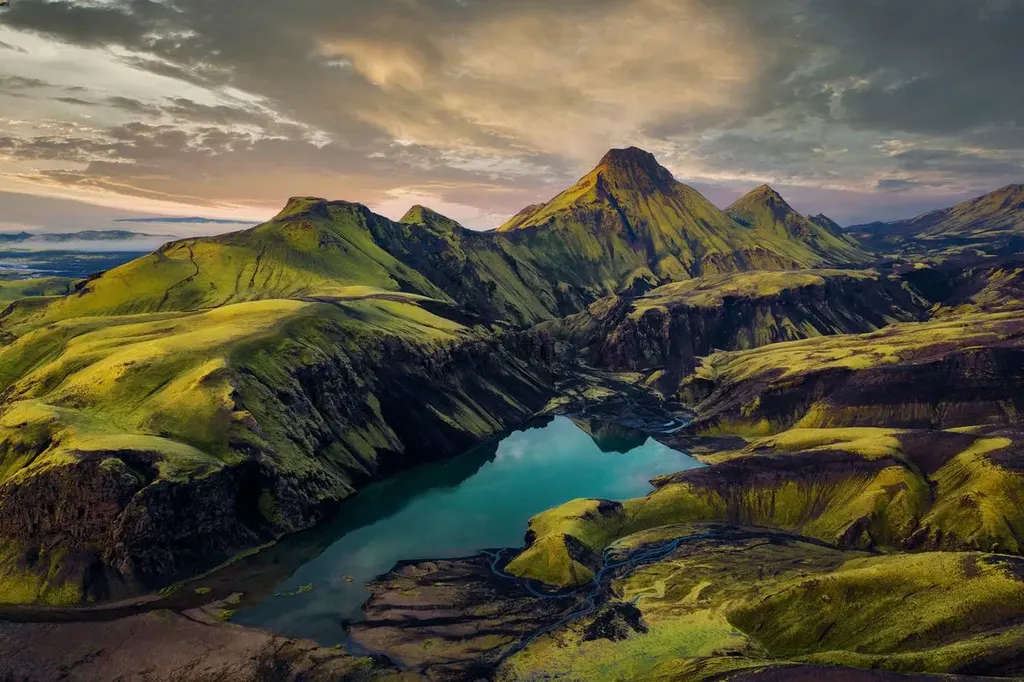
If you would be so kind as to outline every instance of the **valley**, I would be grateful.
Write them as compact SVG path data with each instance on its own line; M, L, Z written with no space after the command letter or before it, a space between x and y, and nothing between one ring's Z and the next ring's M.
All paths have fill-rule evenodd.
M0 293L0 560L0 679L44 679L57 660L71 679L297 679L559 680L1002 679L1024 675L1024 431L1024 285L1016 240L1024 211L1017 186L912 221L842 229L825 216L804 217L766 185L722 210L676 179L645 150L612 150L575 185L489 232L475 232L421 205L394 222L358 204L297 196L270 222L241 232L181 240L86 279L19 281ZM165 659L146 649L148 632L172 642ZM59 651L58 641L82 636L86 622L95 640ZM29 639L41 643L38 656L13 654ZM231 655L184 643L210 638Z

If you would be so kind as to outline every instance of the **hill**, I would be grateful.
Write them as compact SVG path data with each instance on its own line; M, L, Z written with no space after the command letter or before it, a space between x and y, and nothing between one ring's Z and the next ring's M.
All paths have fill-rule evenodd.
M583 312L542 324L544 330L582 350L589 364L619 370L655 371L659 384L691 369L695 359L723 348L744 349L811 337L872 331L897 321L910 321L925 318L932 303L903 280L870 270L816 270L740 273L707 277L664 285L638 298L609 297L593 303Z
M584 279L603 284L608 294L641 289L701 275L760 269L786 269L866 262L866 255L847 239L830 237L818 226L806 228L820 243L759 224L742 225L723 212L694 189L677 181L650 153L636 148L610 150L594 170L543 206L531 206L497 229L521 243L529 243L549 268L568 283Z
M54 320L80 316L199 310L253 300L340 298L376 291L409 293L460 305L465 312L484 318L526 324L574 313L600 297L620 293L640 293L661 284L700 275L760 269L792 269L837 263L862 264L867 257L853 242L799 216L774 194L784 211L750 197L736 214L750 218L749 226L733 220L697 192L679 182L646 151L612 149L592 172L547 205L530 207L497 231L477 233L425 207L415 207L399 222L392 221L359 204L308 197L294 197L274 219L245 231L169 242L155 252L94 278L76 295L47 307L40 320Z
M803 245L825 262L852 264L863 264L871 261L871 256L863 250L854 238L838 229L838 225L825 216L818 216L814 219L809 219L798 213L769 185L761 185L739 199L725 210L728 215L741 224L764 236L772 236L784 241L794 241Z
M1019 253L1024 247L1024 184L1012 184L987 194L962 202L948 208L932 211L908 220L888 222L878 222L850 227L847 231L863 243L885 254L934 258L999 256Z

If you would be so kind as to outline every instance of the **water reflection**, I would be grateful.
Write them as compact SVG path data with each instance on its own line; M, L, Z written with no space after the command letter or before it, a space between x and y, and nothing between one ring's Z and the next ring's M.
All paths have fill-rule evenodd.
M620 499L646 494L652 476L700 466L696 461L657 442L637 429L595 419L558 417L541 421L462 456L401 473L366 488L342 506L335 522L271 549L282 563L276 567L264 564L262 570L267 579L284 568L298 566L274 591L275 595L238 612L234 621L294 636L311 638L328 645L344 641L342 622L358 620L367 594L365 583L392 568L398 561L467 556L486 548L521 546L527 520L534 514L577 497Z

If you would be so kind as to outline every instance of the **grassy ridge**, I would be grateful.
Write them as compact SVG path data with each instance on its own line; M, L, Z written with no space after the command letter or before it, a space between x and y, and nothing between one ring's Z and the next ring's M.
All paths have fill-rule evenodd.
M638 285L680 280L699 275L758 269L779 269L860 263L870 259L855 243L808 222L813 239L756 222L741 224L714 206L697 191L676 181L650 154L634 148L611 151L594 170L545 205L520 214L498 229L521 242L533 244L539 253L551 259L544 265L567 282L584 274L594 281L618 282L618 288L631 289Z
M541 637L501 666L497 678L508 682L548 677L571 680L612 679L717 680L743 670L772 670L782 679L796 664L844 665L904 672L967 673L1011 671L1013 658L1024 640L1019 620L1024 612L1024 590L1019 559L977 552L880 556L826 546L784 533L701 524L683 524L628 536L615 545L618 555L672 538L710 532L714 537L685 543L669 558L637 569L613 582L609 605L595 617L580 619L553 635ZM616 622L620 632L608 637L595 636L599 623ZM632 610L634 621L616 620L614 614ZM840 672L824 668L818 680Z
M0 567L6 600L71 603L87 597L101 599L152 588L216 565L235 553L314 523L330 504L352 493L356 484L407 458L456 454L545 405L551 393L543 377L543 351L484 329L472 329L421 308L415 295L386 294L325 303L282 300L252 301L202 311L71 318L28 330L0 352L4 406L0 416L0 536L5 549ZM53 507L32 503L51 498ZM408 394L422 399L409 407Z

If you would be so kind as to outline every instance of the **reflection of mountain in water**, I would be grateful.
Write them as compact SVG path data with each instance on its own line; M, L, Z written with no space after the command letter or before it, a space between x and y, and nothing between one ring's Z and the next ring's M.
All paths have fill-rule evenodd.
M573 417L572 422L583 431L589 435L597 447L604 453L619 453L624 454L644 444L649 436L645 432L613 422L597 419Z

